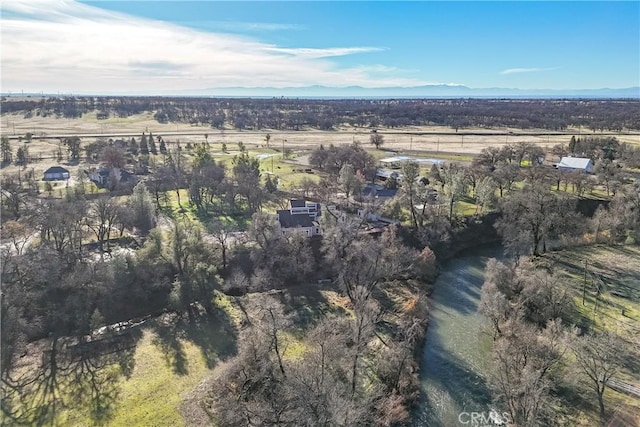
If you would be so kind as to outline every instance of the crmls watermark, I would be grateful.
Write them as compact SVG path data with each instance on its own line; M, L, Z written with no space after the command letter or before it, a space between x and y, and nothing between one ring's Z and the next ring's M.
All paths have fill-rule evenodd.
M500 413L492 410L487 412L461 412L458 416L458 420L461 425L478 427L508 426L511 422L510 415L506 412Z

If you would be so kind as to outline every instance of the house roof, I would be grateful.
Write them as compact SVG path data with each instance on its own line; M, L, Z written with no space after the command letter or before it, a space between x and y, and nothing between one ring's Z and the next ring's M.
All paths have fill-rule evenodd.
M411 157L407 156L392 156L394 157L389 157L378 160L382 163L391 163L407 161L413 160Z
M44 171L44 174L57 173L68 173L70 172L66 169L60 166L54 166Z
M398 172L392 170L386 169L378 169L376 172L376 176L380 177L389 178L393 176L397 179L402 177L402 174Z
M589 165L591 163L591 159L587 158L571 157L562 157L561 161L556 165L559 167L579 169L586 169Z
M392 197L396 195L398 189L387 189L379 185L367 185L362 191L363 196L386 197Z
M290 199L290 206L293 208L301 207L305 207L306 205L304 200L298 199Z
M277 211L279 222L282 228L308 227L314 227L313 221L311 217L307 215L292 215L289 210L279 210Z
M397 163L401 162L412 161L420 163L430 163L439 165L440 164L445 163L445 161L441 159L431 158L424 158L408 156L394 156L380 159L379 162L384 164L391 163Z

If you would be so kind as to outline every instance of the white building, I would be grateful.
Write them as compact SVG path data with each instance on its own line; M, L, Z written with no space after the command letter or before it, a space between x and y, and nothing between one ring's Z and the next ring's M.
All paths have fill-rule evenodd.
M590 158L568 157L562 157L561 161L555 166L560 170L569 171L579 170L587 173L591 173L593 169L593 163Z
M278 210L276 214L282 235L293 233L301 233L307 237L310 237L323 234L317 219L321 215L319 203L306 201L297 199L291 199L289 209L282 210Z

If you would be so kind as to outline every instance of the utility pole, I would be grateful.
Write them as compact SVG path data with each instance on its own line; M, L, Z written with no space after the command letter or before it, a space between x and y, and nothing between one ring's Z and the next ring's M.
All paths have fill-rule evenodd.
M439 152L439 137L437 140L437 152Z
M410 140L410 151L412 151L412 144L413 138L411 135Z
M464 141L464 135L461 135L461 147L463 147Z

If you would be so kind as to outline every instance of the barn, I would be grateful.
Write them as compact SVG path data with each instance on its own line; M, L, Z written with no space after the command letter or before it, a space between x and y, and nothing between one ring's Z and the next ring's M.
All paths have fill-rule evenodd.
M590 158L568 157L562 157L561 161L555 166L560 170L571 171L577 170L582 171L587 173L591 173L593 169L593 163Z

